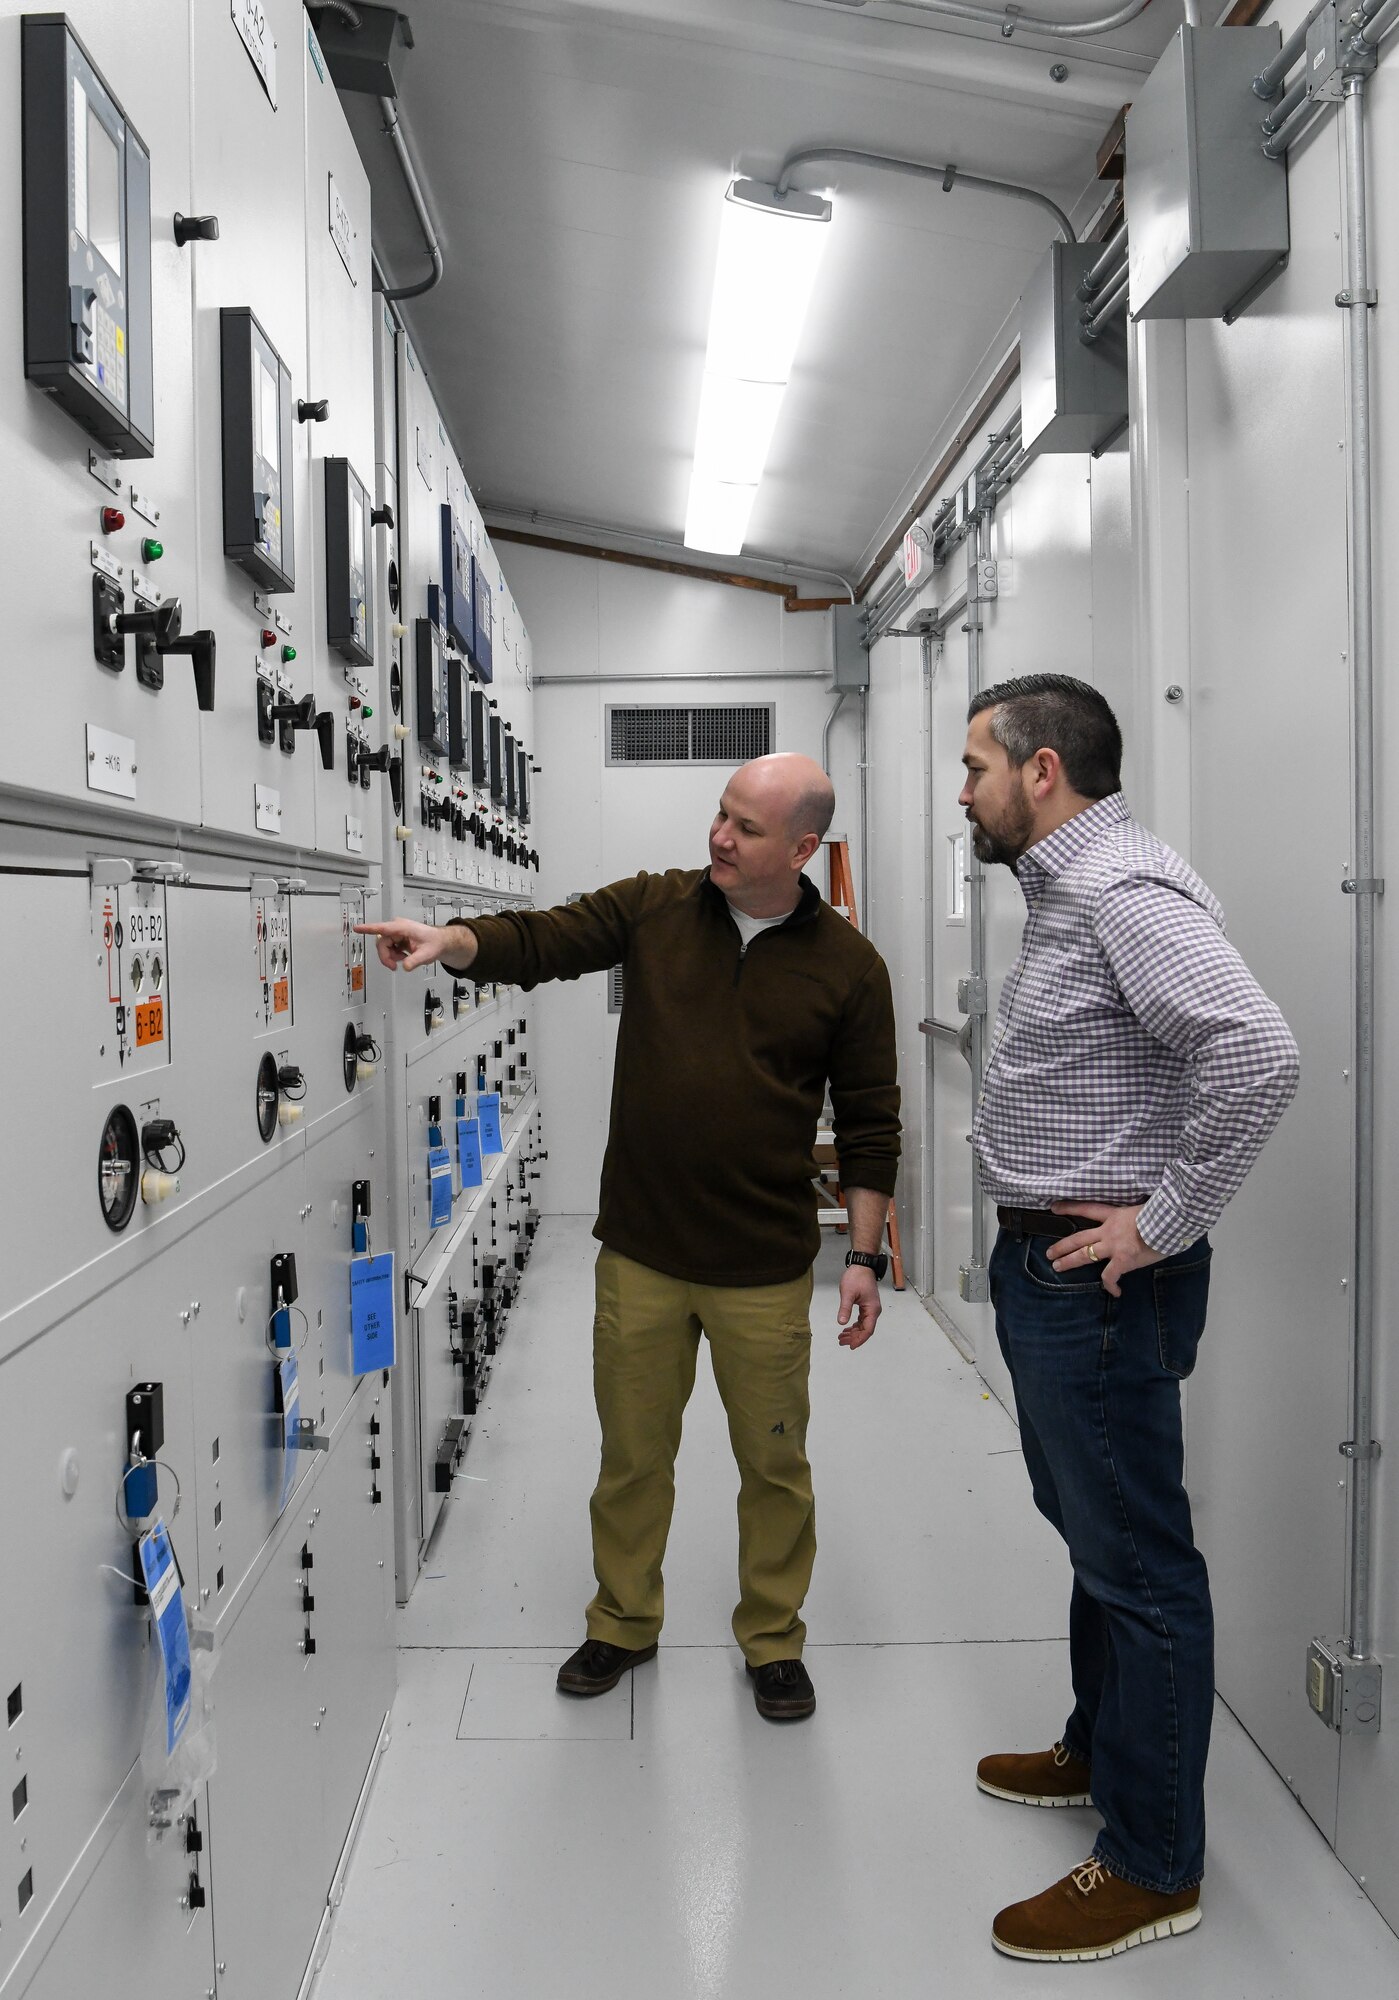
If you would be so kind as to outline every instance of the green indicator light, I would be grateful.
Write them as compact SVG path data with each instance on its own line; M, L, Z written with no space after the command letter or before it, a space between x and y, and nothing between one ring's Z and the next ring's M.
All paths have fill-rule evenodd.
M293 662L297 656L296 649L292 646L288 644L284 644L281 649L281 657L283 662L288 663Z
M364 705L361 712L364 719L372 719L374 712L371 706Z
M151 563L161 558L165 552L162 542L153 538L145 538L142 543L142 560L146 563Z

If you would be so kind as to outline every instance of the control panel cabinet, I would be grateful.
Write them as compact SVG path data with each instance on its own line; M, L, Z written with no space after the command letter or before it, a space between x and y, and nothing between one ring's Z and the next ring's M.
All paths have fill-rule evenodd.
M494 679L494 609L491 588L486 571L479 559L473 557L474 640L472 655L473 662L482 681L489 683Z
M122 458L151 456L155 442L151 270L151 160L148 148L64 16L33 14L21 21L25 367L28 377L70 413L106 452Z
M370 564L372 500L366 488L346 459L331 457L324 462L326 637L330 646L351 664L370 665L373 661L372 569Z

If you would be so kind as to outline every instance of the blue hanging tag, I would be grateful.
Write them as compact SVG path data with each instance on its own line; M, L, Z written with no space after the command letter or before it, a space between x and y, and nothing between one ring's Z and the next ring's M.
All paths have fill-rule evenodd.
M139 1559L161 1654L165 1704L167 1755L172 1755L182 1737L190 1716L191 1667L187 1617L174 1555L163 1519L158 1517L150 1531L138 1540Z
M453 1183L451 1156L447 1148L438 1146L429 1148L428 1160L430 1207L430 1227L434 1229L450 1220L452 1211Z
M396 1359L394 1283L394 1253L382 1253L373 1257L356 1258L351 1265L352 1371L356 1376L392 1367Z
M367 1219L357 1217L352 1224L352 1250L358 1254L367 1253L369 1249L369 1225Z
M279 1362L276 1380L278 1409L281 1417L283 1449L281 1489L278 1506L279 1514L285 1507L295 1484L299 1449L298 1428L300 1414L299 1397L299 1371L296 1358L293 1353Z
M272 1327L273 1341L277 1350L282 1351L289 1350L292 1344L292 1322L290 1308L284 1305L275 1308L272 1317Z
M483 1165L480 1126L477 1119L460 1118L457 1123L459 1164L462 1189L483 1185Z
M500 1153L503 1149L501 1126L501 1103L499 1093L480 1094L477 1101L482 1150L487 1155Z

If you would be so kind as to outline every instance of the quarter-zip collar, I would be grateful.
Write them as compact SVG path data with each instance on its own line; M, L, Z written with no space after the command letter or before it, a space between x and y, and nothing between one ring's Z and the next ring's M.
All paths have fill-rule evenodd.
M799 876L799 900L794 910L779 924L773 925L771 934L814 922L820 910L822 899L819 891L804 873ZM700 878L700 889L707 892L723 910L724 914L732 920L729 900L711 879L710 871L706 867Z

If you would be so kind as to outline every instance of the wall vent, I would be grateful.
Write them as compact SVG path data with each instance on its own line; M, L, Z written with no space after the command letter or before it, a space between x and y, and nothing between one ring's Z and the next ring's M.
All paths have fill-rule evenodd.
M620 1013L623 1002L623 966L619 964L609 969L607 991L607 1012L612 1013Z
M607 766L708 763L736 765L772 752L775 732L775 704L724 705L677 705L655 706L611 705L607 707Z

